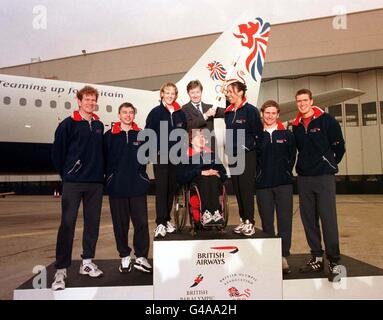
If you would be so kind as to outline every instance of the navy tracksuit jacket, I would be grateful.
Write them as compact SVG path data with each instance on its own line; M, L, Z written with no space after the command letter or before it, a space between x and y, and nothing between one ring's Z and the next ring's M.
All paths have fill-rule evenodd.
M338 172L338 164L341 160L345 152L345 144L339 123L330 115L324 112L319 107L313 107L314 113L313 118L306 129L303 124L302 118L300 114L296 118L293 123L293 131L295 138L298 151L298 158L296 168L298 175L305 176L316 176L330 174L334 174Z
M114 124L113 128L105 133L105 137L104 150L107 167L106 172L106 188L108 193L111 198L123 198L134 197L144 195L147 193L149 186L149 179L146 170L146 165L139 163L137 159L137 153L140 146L143 142L137 140L137 135L140 130L137 125L133 122L132 129L127 132L121 130L119 121Z
M272 136L265 130L260 143L257 147L257 158L256 181L256 188L268 188L293 183L292 176L292 172L296 158L296 148L294 136L290 131L285 129L282 123L278 122L277 130L273 131Z
M52 160L54 165L64 182L72 182L103 183L104 179L103 142L103 138L104 126L97 115L93 114L92 120L89 122L83 119L79 111L75 111L72 116L67 118L62 121L56 130L55 134L55 138L52 149Z

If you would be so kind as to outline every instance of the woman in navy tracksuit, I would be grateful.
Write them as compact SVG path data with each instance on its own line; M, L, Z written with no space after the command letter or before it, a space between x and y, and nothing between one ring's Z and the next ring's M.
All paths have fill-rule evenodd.
M170 141L169 137L172 131L176 129L181 129L186 130L187 123L185 116L176 100L178 94L178 90L175 84L171 83L165 83L160 90L161 103L150 111L147 117L145 129L152 129L156 135L157 157L157 163L153 164L154 175L156 180L156 220L157 226L155 230L155 237L160 236L164 237L168 233L173 233L176 229L174 224L170 222L171 218L170 215L176 190L176 167L169 158L169 151L173 145L178 141ZM167 127L167 131L161 130L161 126ZM161 145L167 145L167 148L161 148Z
M203 225L210 224L222 223L224 222L220 206L219 197L222 183L225 181L226 175L226 171L224 167L216 157L215 153L210 148L206 147L206 140L200 129L194 129L190 131L191 145L188 150L188 163L182 165L177 168L177 176L179 184L187 184L192 182L197 184L201 200L201 209L202 217L200 220Z
M256 146L262 134L263 128L258 109L254 106L247 102L245 95L247 89L245 84L237 81L231 84L227 88L227 97L231 104L225 111L226 137L226 145L225 150L229 157L229 164L231 177L239 208L240 220L240 224L234 228L234 233L241 233L249 237L255 233L254 224L254 185L256 165ZM234 157L241 158L237 161L237 165L243 159L245 167L243 172L238 172L235 168L236 164L230 163L230 152ZM231 143L232 150L227 149ZM233 139L229 136L232 134Z
M285 274L290 273L289 266L286 257L290 255L292 224L293 198L292 177L292 170L295 163L296 155L296 149L294 135L288 130L286 130L282 123L278 120L280 109L278 103L272 100L268 100L262 105L261 110L264 126L262 141L257 148L256 200L262 223L262 231L275 236L274 223L274 213L276 209L278 228L278 234L282 239L282 269Z
M117 248L120 256L122 260L119 269L122 273L130 272L133 265L130 255L131 249L128 245L128 235L130 220L131 218L134 228L134 235L133 242L136 259L134 265L135 268L144 272L150 272L152 268L147 260L149 249L149 237L148 224L147 201L146 196L149 186L149 181L146 171L146 166L138 162L137 155L138 149L142 141L138 141L137 136L140 130L134 121L136 110L132 104L128 103L123 103L119 108L119 117L121 121L114 124L113 128L105 133L104 145L106 164L107 162L106 188L109 195L109 199Z

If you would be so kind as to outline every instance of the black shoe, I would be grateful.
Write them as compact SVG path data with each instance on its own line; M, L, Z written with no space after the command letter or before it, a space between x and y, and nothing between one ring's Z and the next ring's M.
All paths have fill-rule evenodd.
M333 282L339 282L341 279L341 272L340 265L338 265L338 263L333 262L329 262L328 270L329 272L328 277L328 281Z
M306 264L307 265L302 266L299 270L301 273L318 272L323 271L324 267L323 259L322 261L318 261L317 262L316 257L312 257Z
M290 268L283 268L282 270L284 275L290 274L291 272Z
M284 275L290 274L291 272L291 271L288 264L286 257L282 257L282 270Z

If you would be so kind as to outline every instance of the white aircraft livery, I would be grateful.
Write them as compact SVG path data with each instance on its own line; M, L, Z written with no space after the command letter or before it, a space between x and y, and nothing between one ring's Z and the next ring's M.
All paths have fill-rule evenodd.
M78 109L75 97L77 91L86 85L92 85L100 92L96 113L105 126L105 131L111 128L112 123L117 120L117 113L119 105L124 102L131 102L137 109L136 122L140 127L144 128L146 117L150 110L159 103L159 92L133 89L111 86L6 75L1 74L0 79L0 175L9 175L17 173L40 174L54 174L55 171L51 162L50 153L55 131L60 121L71 115L73 111ZM247 94L248 101L255 105L257 101L270 31L270 23L259 17L249 12L237 20L230 29L223 33L208 49L177 84L179 95L177 101L181 105L189 101L186 90L186 86L189 81L199 79L204 86L203 101L207 103L212 103L216 106L225 107L224 89L227 84L237 80L245 83L248 89ZM361 94L359 90L342 89L320 95L327 103L334 103L348 99ZM223 145L224 127L222 118L215 121L215 131L218 143ZM291 102L281 106L281 115L295 113L295 104Z

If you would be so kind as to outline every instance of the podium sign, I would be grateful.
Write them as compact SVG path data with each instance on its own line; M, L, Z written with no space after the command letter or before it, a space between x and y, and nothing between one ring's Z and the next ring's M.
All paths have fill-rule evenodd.
M218 300L242 299L246 300L269 299L282 299L282 275L281 240L277 238L250 238L248 239L183 240L165 241L154 241L153 253L154 267L154 274L153 283L155 300L169 299L174 300Z

